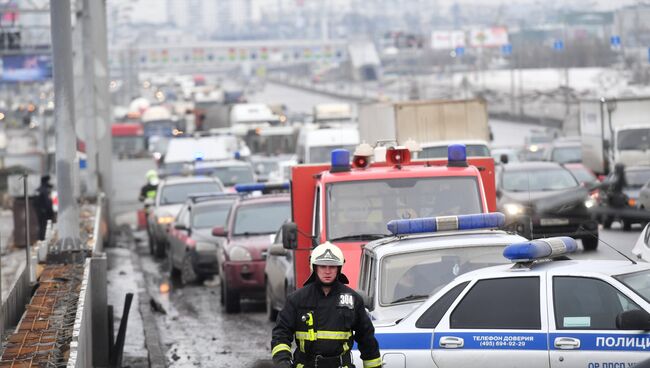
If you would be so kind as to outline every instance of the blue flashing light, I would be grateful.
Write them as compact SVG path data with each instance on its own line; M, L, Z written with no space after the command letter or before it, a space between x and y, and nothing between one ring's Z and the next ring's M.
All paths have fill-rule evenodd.
M235 151L237 152L234 152L234 157L236 160L240 160L241 158L241 153L239 151Z
M200 151L196 151L194 155L194 160L197 161L203 161L204 157L204 153Z
M433 232L446 231L497 228L504 226L505 222L505 215L498 212L491 213L451 216L445 216L399 220L392 220L387 225L388 230L394 235L401 235Z
M527 262L535 260L551 258L575 252L577 249L577 244L576 240L570 237L555 237L551 238L539 239L526 242L512 244L506 247L503 252L504 257L514 262Z
M448 147L448 166L459 167L467 167L467 155L466 146L463 144L450 144Z
M256 183L242 184L238 184L234 186L235 190L239 193L259 191L278 190L289 190L289 182L284 182L282 183Z
M350 170L350 154L347 150L343 149L336 149L331 152L331 172L341 172Z

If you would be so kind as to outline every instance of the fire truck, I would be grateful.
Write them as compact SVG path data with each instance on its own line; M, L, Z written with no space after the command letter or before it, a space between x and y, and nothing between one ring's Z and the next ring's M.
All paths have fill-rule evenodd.
M121 158L142 157L146 154L146 143L144 135L144 130L141 123L115 123L111 125L112 133L112 137L113 153Z
M295 286L300 288L310 275L309 256L312 248L328 240L340 247L344 253L346 261L343 270L353 287L357 286L362 248L367 242L391 235L386 225L390 220L491 212L496 211L496 196L494 163L491 158L479 157L467 158L465 145L453 144L448 147L448 157L443 159L411 160L411 151L417 151L400 145L373 149L369 144L361 144L356 150L351 161L347 150L332 150L330 164L298 165L292 168L291 179L292 221L282 226L283 248L294 250Z

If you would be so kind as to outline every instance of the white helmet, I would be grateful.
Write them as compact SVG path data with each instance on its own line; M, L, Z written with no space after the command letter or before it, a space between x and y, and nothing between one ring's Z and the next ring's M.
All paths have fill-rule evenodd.
M334 266L343 266L345 261L343 253L340 248L330 242L326 242L319 245L313 249L310 258L310 266L313 271L313 265Z

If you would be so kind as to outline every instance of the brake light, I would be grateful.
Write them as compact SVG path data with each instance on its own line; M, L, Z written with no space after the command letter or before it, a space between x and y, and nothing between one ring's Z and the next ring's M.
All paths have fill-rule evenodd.
M196 241L193 239L189 237L188 236L185 240L185 243L187 246L192 248L196 246Z

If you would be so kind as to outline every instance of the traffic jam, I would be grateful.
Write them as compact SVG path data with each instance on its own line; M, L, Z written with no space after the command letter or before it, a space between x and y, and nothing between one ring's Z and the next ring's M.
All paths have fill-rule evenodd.
M292 114L286 107L246 102L245 91L227 91L201 84L192 91L193 107L136 99L113 126L114 151L123 160L150 156L157 168L148 171L140 195L138 230L146 234L146 250L176 288L217 286L222 318L252 312L242 305L263 304L270 331L294 305L293 299L316 275L315 248L334 246L345 261L338 268L371 322L381 356L370 361L357 343L360 332L347 335L342 356L350 351L350 362L358 367L520 367L631 367L647 358L650 347L650 241L650 211L650 167L610 162L596 162L613 168L608 176L589 163L580 137L555 137L533 130L521 148L491 147L492 134L484 100L434 100L415 103L321 104L313 106L313 114ZM599 232L613 227L623 232L640 225L643 230L633 249L636 259L621 253L617 260L591 260L588 256L599 248L612 247L599 238ZM293 342L279 345L275 338L259 361L283 368L282 353L305 354L305 340L296 332ZM439 124L421 124L435 114ZM314 342L321 334L308 324ZM149 84L149 90L165 87Z

